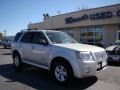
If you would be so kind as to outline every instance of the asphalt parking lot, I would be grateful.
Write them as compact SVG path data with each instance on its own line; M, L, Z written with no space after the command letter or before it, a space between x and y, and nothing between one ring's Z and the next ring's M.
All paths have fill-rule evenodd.
M12 59L10 55L10 49L5 49L1 47L0 48L0 90L67 90L87 90L120 90L120 63L112 63L109 65L108 65L106 70L99 73L97 73L97 77L95 77L95 76L84 79L78 79L74 80L71 84L66 86L62 86L57 84L53 81L50 78L48 71L39 68L33 67L24 67L25 69L21 72L16 72L13 67L12 64Z

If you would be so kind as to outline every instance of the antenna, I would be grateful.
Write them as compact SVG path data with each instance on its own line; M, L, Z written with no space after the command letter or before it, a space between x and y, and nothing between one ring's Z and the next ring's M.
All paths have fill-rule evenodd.
M6 37L7 30L4 30L4 36Z

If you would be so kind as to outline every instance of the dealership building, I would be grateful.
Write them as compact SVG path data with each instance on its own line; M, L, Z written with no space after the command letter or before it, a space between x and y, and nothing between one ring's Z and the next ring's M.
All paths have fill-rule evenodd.
M78 42L83 43L91 44L106 47L113 43L115 40L120 39L120 4L115 4L117 5L114 5L102 7L90 9L82 10L69 13L63 14L58 15L49 17L50 16L45 17L43 20L43 22L34 23L30 23L28 26L28 29L47 29L63 31L67 33L77 40Z

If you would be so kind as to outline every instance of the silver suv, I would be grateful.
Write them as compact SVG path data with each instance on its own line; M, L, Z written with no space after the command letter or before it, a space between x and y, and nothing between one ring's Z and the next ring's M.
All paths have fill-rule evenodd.
M46 69L49 71L50 71L51 76L58 82L62 84L64 84L68 82L74 78L72 77L83 78L88 77L96 75L96 72L105 69L106 65L107 54L106 53L104 49L100 47L90 45L82 44L79 43L65 33L60 31L46 30L33 30L29 31L26 31L17 33L14 40L11 50L11 54L13 58L13 64L17 70L21 70L24 64L24 63L28 64L42 68Z

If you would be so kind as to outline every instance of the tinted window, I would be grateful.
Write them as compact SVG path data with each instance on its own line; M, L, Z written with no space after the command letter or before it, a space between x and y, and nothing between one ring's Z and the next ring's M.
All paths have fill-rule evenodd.
M18 41L18 40L22 34L23 33L19 33L15 36L14 41L14 42Z
M21 42L28 43L32 43L33 36L33 32L28 32L24 34L21 40Z
M41 32L35 32L34 34L33 43L35 44L39 44L39 42L43 40L47 41L43 33Z

